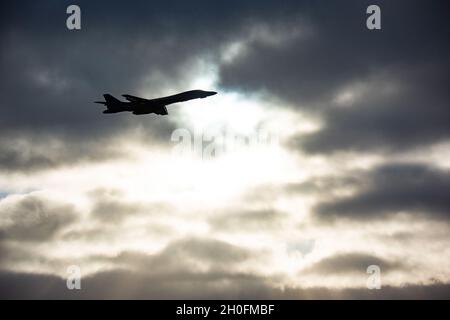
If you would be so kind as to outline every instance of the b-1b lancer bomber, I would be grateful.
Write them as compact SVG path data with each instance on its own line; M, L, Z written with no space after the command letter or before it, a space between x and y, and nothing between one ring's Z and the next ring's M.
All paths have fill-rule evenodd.
M169 96L153 99L146 99L126 94L122 95L127 101L121 101L109 94L103 94L105 101L94 101L97 103L105 105L108 108L102 112L106 114L124 112L131 112L136 115L149 114L154 113L160 115L169 115L166 106L172 104L199 98L205 98L217 94L217 92L212 91L192 90Z

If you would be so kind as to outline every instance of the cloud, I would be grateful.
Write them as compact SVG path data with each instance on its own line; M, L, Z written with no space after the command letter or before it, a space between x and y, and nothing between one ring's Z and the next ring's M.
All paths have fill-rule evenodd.
M202 270L213 273L219 270L232 270L233 266L243 262L251 258L253 254L249 251L243 248L221 241L208 238L185 238L173 242L168 245L157 255L144 258L145 264L145 269L153 271L150 272L162 273L195 272ZM120 259L127 255L126 253L118 257ZM143 257L141 254L136 257ZM222 267L226 265L226 269Z
M366 253L354 253L340 253L324 258L305 270L302 270L302 274L314 273L315 274L332 275L350 273L366 273L367 268L371 265L378 265L384 272L388 272L406 268L401 262L395 261L394 262Z
M163 1L150 4L137 0L132 7L119 3L80 2L83 16L82 30L69 32L62 23L68 3L44 4L37 11L33 2L21 2L8 5L2 18L2 49L0 65L8 76L0 80L2 105L1 114L0 168L11 171L36 170L85 161L98 161L123 155L117 138L127 136L133 127L147 133L138 137L130 136L130 141L166 143L178 120L171 117L133 117L126 115L105 117L93 103L103 92L139 94L144 91L147 96L157 96L187 85L194 76L196 63L202 60L218 67L220 87L252 93L261 89L288 102L298 110L319 111L326 125L322 130L310 136L294 136L289 147L314 152L323 152L353 149L408 148L444 140L450 135L445 120L448 116L448 94L444 85L449 79L446 73L448 45L441 27L448 22L439 2L425 5L421 2L390 3L386 1L379 4L383 9L383 29L379 32L370 32L364 27L365 9L369 3L358 1L342 4L314 4L298 1L287 2L280 6L269 2L227 2L226 6L203 1L195 4L202 10L194 10L183 2L170 6ZM364 97L368 101L349 110L335 109L332 102L336 95L357 83L368 83L371 93ZM407 89L393 99L376 99L381 87L392 82L404 84ZM221 58L234 43L244 48L225 63ZM18 136L23 140L26 153L13 146ZM53 140L60 146L57 150L47 147ZM53 19L42 20L42 12ZM422 23L416 23L418 14ZM405 5L410 10L404 14Z
M352 106L347 108L331 108L325 112L322 120L325 124L323 128L317 132L306 135L298 135L291 140L290 146L311 153L327 153L339 151L371 151L378 150L382 151L399 152L413 148L426 147L435 143L444 142L450 137L450 131L444 120L450 116L447 106L450 96L442 85L450 80L447 73L442 68L442 63L431 62L432 66L427 66L418 70L410 66L408 70L392 68L389 75L373 84L369 84L372 92L363 95L361 99ZM393 81L394 92L387 94L379 93L378 88L382 82L388 83Z
M0 81L0 97L2 101L0 124L0 169L11 172L22 171L30 172L83 162L96 162L123 156L122 145L129 141L151 146L170 143L170 133L179 125L175 109L171 117L144 116L137 117L126 114L107 116L101 113L100 106L92 103L107 92L117 95L124 93L140 95L150 98L192 88L192 80L199 76L197 68L202 62L214 67L219 64L225 49L236 40L247 36L248 30L269 20L281 25L289 8L269 2L254 2L228 1L226 5L201 1L193 5L180 2L169 4L164 1L135 1L132 6L122 2L110 3L104 2L78 1L82 14L82 29L76 32L67 30L65 26L66 9L70 1L44 3L38 7L31 1L3 5L1 21L2 49L0 56L0 66L6 75ZM134 129L144 133L138 136L131 134ZM22 140L22 148L16 146L17 140Z
M418 285L409 285L401 287L383 286L381 290L371 290L358 288L340 289L330 289L321 287L313 288L287 288L283 290L271 287L263 278L246 275L223 274L219 277L213 277L209 279L200 279L192 277L188 280L176 280L152 278L144 274L118 270L114 271L103 272L81 279L81 290L68 290L66 286L66 279L46 274L32 274L8 272L0 272L0 298L5 299L445 299L450 294L450 285L442 283L424 286Z
M243 210L240 212L233 212L236 210L230 209L222 213L217 212L208 220L211 226L218 231L248 231L253 230L260 231L264 231L281 228L288 217L285 213L272 209L248 210Z
M447 221L450 206L445 193L450 187L449 172L429 164L395 163L386 154L404 155L404 151L419 151L448 139L449 61L447 2L381 1L382 31L370 31L365 28L366 8L372 2L314 3L307 1L229 1L220 3L203 0L192 3L181 1L94 2L81 0L82 29L73 33L65 28L66 8L71 1L37 3L25 1L0 4L0 33L2 37L0 93L0 173L5 182L0 193L0 296L7 298L302 298L427 298L448 296L448 273L442 263L447 258L445 222L437 235L434 226ZM202 162L169 158L170 134L176 128L208 121L209 117L186 115L174 108L169 117L101 114L101 106L92 103L104 93L141 95L149 98L190 89L194 82L217 77L217 88L203 88L236 95L245 108L249 96L267 97L263 104L247 104L268 117L282 109L281 122L267 120L267 127L291 134L277 161L260 162L257 154L244 153L229 162L226 156ZM291 278L310 257L325 257L310 268L311 278L333 271L355 283L354 273L371 263L399 273L399 278L384 278L391 285L407 278L415 285L400 287L384 286L382 290L280 287L303 280ZM361 161L361 152L384 158L385 165L368 170L350 169L328 154L345 151L350 163ZM68 291L65 285L65 267L76 262L83 268L82 291ZM394 259L414 247L413 264L426 257L420 269L410 273L407 265ZM302 130L315 125L286 125L311 118L318 121L317 131ZM351 230L355 223L370 223L371 231ZM12 193L38 187L44 191L23 195ZM426 286L432 276L445 282ZM244 126L249 122L246 112L238 118ZM229 118L226 107L215 119ZM272 167L280 166L280 175L272 176ZM246 163L255 168L243 176ZM343 223L330 226L323 222L337 220ZM92 164L114 164L118 165L97 167ZM364 250L369 246L377 255Z
M90 139L86 137L87 141L78 141L68 137L58 136L54 137L37 135L31 135L13 136L4 136L0 138L0 171L7 173L19 172L26 173L32 173L37 171L61 168L63 166L70 166L96 162L108 161L112 159L126 159L129 155L122 149L120 149L113 145L121 143L120 139L108 138L98 138Z
M118 94L127 93L136 94L144 89L149 97L175 91L193 77L195 64L202 59L214 59L224 44L248 23L248 13L255 10L255 6L235 1L222 6L205 1L199 2L193 6L180 2L174 6L162 1L151 2L135 1L132 6L124 2L115 3L82 1L78 3L82 10L82 29L74 33L65 28L66 9L70 2L46 3L38 8L31 2L23 1L19 3L10 4L2 17L3 28L2 33L3 42L0 63L7 76L0 80L2 91L1 127L3 132L18 131L49 132L55 134L63 132L74 137L85 136L103 136L140 125L156 135L161 134L173 125L171 117L136 117L132 116L110 117L101 114L99 106L91 103L107 92ZM267 9L267 5L260 4L255 12L263 14L259 19L272 12ZM41 19L44 13L48 19Z
M243 40L245 50L231 62L220 66L220 85L230 89L251 92L262 90L283 99L287 104L300 112L313 114L319 117L324 126L319 131L307 135L303 133L294 135L287 145L289 149L300 149L309 153L324 153L354 150L366 150L399 151L428 145L447 140L450 136L450 130L445 120L450 116L447 106L450 97L444 84L450 81L447 70L450 66L448 55L450 47L442 30L449 27L449 23L442 13L446 4L440 1L429 5L419 1L395 3L384 1L377 4L382 8L383 26L379 32L368 31L365 25L365 10L370 3L363 1L342 3L312 4L305 5L301 2L285 20L284 27L298 28L297 36L277 42L267 41L264 37L247 41ZM271 28L276 29L276 23L272 22ZM421 23L416 23L419 16ZM344 96L348 99L338 98Z
M117 190L97 189L89 193L92 208L90 212L91 217L100 221L103 223L108 223L119 224L127 219L127 218L140 215L149 218L161 217L165 213L173 213L174 209L169 203L161 202L150 202L146 203L141 201L135 201L127 200L124 194Z
M92 208L90 212L91 217L105 223L119 224L128 217L138 214L147 208L143 204L135 202L131 202L124 199L122 194L117 190L97 190L89 193L92 203Z
M65 228L77 220L78 214L75 208L70 204L45 198L45 197L33 193L22 196L10 196L4 199L0 200L0 214L1 218L0 231L0 239L3 241L42 242L51 240Z
M273 45L273 41L268 42L261 39L248 43L245 54L237 57L233 62L222 67L221 72L222 85L238 89L244 88L249 91L265 89L279 96L294 102L297 107L320 107L316 103L329 101L336 92L347 85L366 78L379 70L398 66L415 65L424 62L446 61L449 46L441 41L446 37L440 28L449 23L441 11L445 4L440 2L429 5L419 1L397 2L382 1L377 4L382 8L383 22L382 31L372 32L365 27L366 8L370 5L370 1L351 1L344 4L340 3L312 4L308 2L298 2L286 4L292 11L285 19L285 25L296 25L300 30L298 37ZM415 21L417 16L421 17L422 24ZM439 52L435 50L436 46L445 50ZM404 8L409 7L406 14ZM271 26L276 24L271 20Z
M2 13L2 37L4 41L0 58L0 65L5 74L0 81L2 105L0 112L0 154L0 168L9 171L29 171L56 167L61 164L71 164L83 161L93 162L120 156L124 137L131 141L152 145L169 142L170 134L176 126L172 117L138 117L127 115L108 117L102 114L100 106L92 103L104 93L120 94L124 93L139 94L145 86L148 97L173 93L193 75L193 66L208 44L207 33L201 31L197 22L197 31L187 37L192 21L183 19L183 12L176 13L179 26L168 27L164 25L167 18L159 14L157 7L168 9L165 4L150 4L143 1L134 3L142 8L135 17L135 9L123 4L79 2L83 16L83 28L77 33L68 31L65 27L66 8L70 2L47 3L38 8L31 2L9 4ZM137 130L144 133L138 136L130 134L130 130ZM23 143L19 150L16 144L18 136Z
M332 200L319 203L315 210L317 216L324 220L349 218L363 221L373 219L380 219L388 215L401 213L417 215L427 219L449 220L450 202L446 192L450 187L450 175L448 171L419 164L399 163L380 166L371 171L362 173L360 177L360 188L354 195L336 198Z
M358 187L360 183L359 179L355 176L349 175L332 175L328 176L312 177L303 182L296 183L294 182L286 184L281 187L282 191L292 195L301 194L308 194L313 193L320 194L324 192L331 192L338 189L347 188L353 188Z

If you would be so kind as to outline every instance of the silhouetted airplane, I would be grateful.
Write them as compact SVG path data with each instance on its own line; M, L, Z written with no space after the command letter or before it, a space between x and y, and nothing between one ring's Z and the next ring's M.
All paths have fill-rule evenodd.
M105 105L108 108L102 112L106 113L131 112L136 115L155 113L161 115L167 115L168 113L166 106L171 104L199 98L203 98L217 94L217 92L212 91L192 90L165 97L153 99L146 99L126 94L122 95L129 101L125 102L121 101L109 94L103 94L105 101L94 101L97 103Z

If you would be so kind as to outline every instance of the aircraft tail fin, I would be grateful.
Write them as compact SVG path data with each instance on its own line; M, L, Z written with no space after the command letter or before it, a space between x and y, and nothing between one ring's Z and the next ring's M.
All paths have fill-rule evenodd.
M106 103L112 103L110 104L120 103L120 100L119 100L111 95L109 94L105 94L103 95L106 101Z

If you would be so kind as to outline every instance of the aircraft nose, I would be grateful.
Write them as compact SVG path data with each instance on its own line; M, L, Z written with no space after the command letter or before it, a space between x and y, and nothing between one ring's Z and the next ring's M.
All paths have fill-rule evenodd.
M218 93L214 91L210 91L209 93L212 97L212 95L216 95Z

